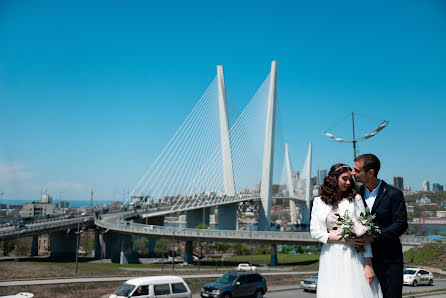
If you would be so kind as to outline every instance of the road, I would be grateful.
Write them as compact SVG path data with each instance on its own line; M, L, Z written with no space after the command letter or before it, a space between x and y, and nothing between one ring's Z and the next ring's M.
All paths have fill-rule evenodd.
M270 291L263 297L268 298L316 298L316 294L313 292L306 292L296 286L272 286L268 288ZM434 290L439 289L446 289L446 280L436 280L433 286L417 286L419 287L404 286L403 291L404 293L413 292L421 292ZM434 293L428 296L424 296L422 297L427 298L431 297L434 298L445 297L444 291L443 293L435 295ZM200 298L200 294L194 294L192 298ZM410 295L406 297L411 297Z

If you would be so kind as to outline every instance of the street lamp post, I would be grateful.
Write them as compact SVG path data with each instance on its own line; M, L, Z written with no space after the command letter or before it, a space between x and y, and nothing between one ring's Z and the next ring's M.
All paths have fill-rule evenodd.
M75 270L76 275L78 272L78 256L79 244L80 232L81 234L80 229L80 224L78 221L77 233L76 231L77 236L76 247L76 253Z
M175 228L173 229L172 240L172 271L176 270L175 269L174 254L175 256Z
M355 133L355 129L354 112L352 112L352 125L353 139L351 140L345 140L342 138L338 138L336 137L332 134L326 131L322 132L323 134L337 142L351 143L353 144L354 158L355 159L356 159L357 153L356 147L356 143L370 138L374 136L388 125L389 121L385 120L382 121L374 130L369 133L365 134L365 135L358 139L356 139Z
M198 248L200 248L200 230L196 231L198 232ZM198 271L200 271L200 256L199 254L197 259L198 263ZM192 250L192 255L193 253L193 248Z
M250 231L250 265L252 268L252 230L253 220L251 220Z
M165 230L163 229L162 247L162 271L164 271L164 255L165 239Z

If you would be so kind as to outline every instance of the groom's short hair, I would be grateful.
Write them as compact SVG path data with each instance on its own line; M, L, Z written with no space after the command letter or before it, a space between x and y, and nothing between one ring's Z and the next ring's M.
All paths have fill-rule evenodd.
M380 160L373 154L362 154L354 159L355 162L363 162L363 167L365 171L370 171L368 170L373 169L376 178L380 169Z

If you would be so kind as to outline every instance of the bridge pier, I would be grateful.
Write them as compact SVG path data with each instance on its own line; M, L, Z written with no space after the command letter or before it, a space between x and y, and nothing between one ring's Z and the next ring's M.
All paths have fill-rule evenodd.
M201 224L201 225L205 225L209 226L210 220L210 207L206 208L191 210L186 212L186 218L187 222L186 227L189 228L194 228ZM186 241L185 244L184 258L184 262L188 264L193 264L193 241Z
M301 224L305 224L306 225L309 227L310 221L310 210L311 208L307 202L300 202L300 206L299 206L301 217Z
M96 228L94 231L94 258L97 260L102 259L105 255L104 247L103 242L104 242L102 233L100 228Z
M62 259L66 260L70 259L74 260L76 256L76 251L77 235L72 231L68 232L64 231L57 232L51 233L50 238L50 244L51 250L50 257L56 259Z
M138 257L133 249L133 243L131 235L122 234L115 232L109 231L109 232L102 234L103 241L102 244L104 247L102 248L105 255L105 257L103 252L103 257L111 259L112 263L129 264L136 264L140 263ZM97 238L101 238L99 234Z
M194 260L193 259L193 241L187 241L185 242L184 259L184 263L189 264L193 264Z
M234 204L230 204L222 205L218 206L218 226L220 230L236 230L237 226L237 203L232 203Z
M186 214L186 218L187 222L186 227L189 228L194 228L201 224L209 226L210 218L210 207L206 208L198 209L187 211Z
M38 235L33 235L32 237L31 254L30 252L31 257L36 256L38 256L38 248L39 250L38 243Z
M276 266L278 265L277 252L277 245L275 244L274 243L271 247L271 256L270 265L272 266Z
M133 240L131 235L123 234L121 234L120 237L121 246L120 255L120 264L139 264L141 263L136 253L133 248Z

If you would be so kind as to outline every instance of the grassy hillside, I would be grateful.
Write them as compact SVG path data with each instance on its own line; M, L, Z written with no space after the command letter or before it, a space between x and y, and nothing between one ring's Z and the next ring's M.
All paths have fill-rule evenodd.
M404 253L404 261L408 264L413 264L429 266L437 267L441 268L446 269L446 244L436 243L430 243L432 244L427 244L416 247Z

